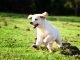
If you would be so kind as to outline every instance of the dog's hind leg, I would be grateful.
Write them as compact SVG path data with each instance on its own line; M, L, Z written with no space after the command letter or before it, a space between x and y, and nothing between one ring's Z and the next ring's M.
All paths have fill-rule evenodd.
M53 43L49 43L48 42L47 47L50 53L53 51Z
M53 44L51 43L52 37L51 35L48 35L44 40L45 45L48 49L50 53L52 52L53 48Z
M61 37L59 37L55 40L58 45L59 48L63 47L62 46L62 41Z

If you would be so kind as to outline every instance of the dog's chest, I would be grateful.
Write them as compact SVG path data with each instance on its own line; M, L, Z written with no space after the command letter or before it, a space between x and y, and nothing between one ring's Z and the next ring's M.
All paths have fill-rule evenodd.
M50 33L46 30L44 29L37 29L37 34L45 37L46 36Z

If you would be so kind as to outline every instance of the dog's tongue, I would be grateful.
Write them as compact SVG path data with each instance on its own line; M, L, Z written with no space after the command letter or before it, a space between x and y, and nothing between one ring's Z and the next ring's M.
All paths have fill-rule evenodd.
M35 28L40 24L31 25L34 27L32 28Z

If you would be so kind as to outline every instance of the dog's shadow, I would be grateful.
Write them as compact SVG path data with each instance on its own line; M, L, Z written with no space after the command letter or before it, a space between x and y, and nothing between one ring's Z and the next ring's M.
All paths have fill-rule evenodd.
M73 46L69 43L63 43L62 42L63 46L61 49L60 53L66 55L73 56L78 59L80 59L80 50L77 48L79 47Z
M73 55L80 54L80 50L75 46L73 46L69 43L63 43L62 42L63 46L61 49L61 53L65 55Z

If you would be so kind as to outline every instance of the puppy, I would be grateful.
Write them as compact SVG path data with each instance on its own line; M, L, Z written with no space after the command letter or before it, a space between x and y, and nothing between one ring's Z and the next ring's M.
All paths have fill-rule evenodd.
M51 26L51 23L50 25L46 19L46 17L49 15L47 14L49 13L45 12L41 14L38 14L30 15L29 14L28 19L32 19L31 20L30 24L34 27L33 28L37 30L37 39L35 45L33 45L33 47L38 48L39 48L42 43L44 43L47 48L48 48L49 52L52 52L53 50L53 42L56 41L58 45L59 48L62 47L62 43L61 38L57 29L53 26Z

